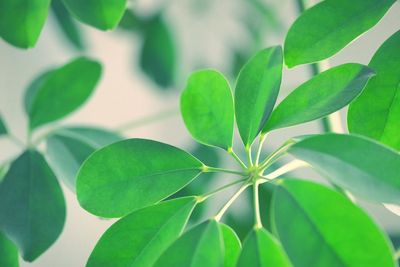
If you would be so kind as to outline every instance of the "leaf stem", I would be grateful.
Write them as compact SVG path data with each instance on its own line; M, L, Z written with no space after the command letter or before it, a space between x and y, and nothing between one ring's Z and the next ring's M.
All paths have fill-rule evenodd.
M266 175L260 177L267 180L260 183L264 183L268 181L276 178L287 173L302 167L307 167L310 165L309 164L303 161L299 160L294 160L289 163Z
M260 170L264 170L268 167L286 152L294 142L295 141L290 140L285 143L279 148L275 151L260 164Z
M246 172L242 172L228 169L214 167L210 167L205 165L200 169L205 173L212 172L221 172L226 173L235 174L243 176L247 175L247 173Z
M230 183L216 189L208 193L197 197L198 201L198 203L200 203L206 200L210 197L211 197L220 192L230 187L239 183L241 183L247 180L248 180L248 178L244 178Z
M10 141L11 141L18 146L22 148L25 148L26 146L24 142L16 136L14 134L10 133L8 133L8 137Z
M239 164L242 168L242 169L247 170L247 166L246 165L234 151L232 147L230 148L228 148L227 153L233 157Z
M247 145L245 148L247 156L248 162L248 163L250 167L253 166L252 153L252 149L251 145Z
M257 180L253 185L253 199L254 203L255 221L255 227L258 229L262 228L262 223L260 214L259 199L259 191L258 189L259 183Z
M216 222L217 221L220 221L222 217L227 210L233 203L241 194L246 188L250 186L250 183L246 181L244 183L238 190L226 203L220 210L215 217Z
M266 134L261 134L259 139L259 143L256 156L255 164L258 165L259 163L259 161L263 145L264 142L266 138Z

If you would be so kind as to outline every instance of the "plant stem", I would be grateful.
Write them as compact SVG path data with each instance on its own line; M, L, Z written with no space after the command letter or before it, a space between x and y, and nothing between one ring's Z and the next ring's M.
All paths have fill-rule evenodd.
M226 203L217 214L215 217L216 222L217 221L220 221L222 217L227 210L233 203L241 194L246 188L250 186L250 185L246 180L244 183L238 190Z
M167 110L165 110L145 117L133 120L133 121L126 123L118 127L117 127L116 131L120 132L121 133L132 129L137 128L163 120L174 116L179 114L179 109L175 108Z
M221 172L226 173L235 174L243 176L247 175L247 173L238 171L236 171L228 169L213 167L205 166L205 164L202 168L202 170L204 173L211 172Z
M258 189L259 183L257 180L253 185L253 197L254 203L255 221L255 227L258 229L262 228L262 223L260 214L259 199L259 191Z
M233 150L233 148L229 148L227 151L227 153L233 157L239 164L244 170L247 170L247 166L246 165Z
M198 201L198 203L200 203L206 200L210 197L230 187L239 183L241 183L247 180L248 180L248 178L244 178L230 183L216 189L208 193L197 197Z
M265 169L278 159L281 155L285 153L288 149L294 142L294 141L289 140L289 141L285 143L279 148L275 151L260 164L260 170L264 170Z
M259 161L262 148L264 142L266 138L266 134L261 134L259 139L259 143L256 156L255 164L258 165Z
M248 163L250 167L253 166L252 155L252 151L251 144L250 146L246 146L246 152L248 160Z
M297 169L300 168L309 166L309 164L303 161L299 160L294 160L289 163L281 167L267 175L263 176L259 176L262 178L266 180L271 180L276 178L282 175ZM268 181L264 181L260 183L264 183Z
M16 136L11 133L8 133L8 137L10 140L11 141L18 146L22 148L25 148L26 146L24 142Z

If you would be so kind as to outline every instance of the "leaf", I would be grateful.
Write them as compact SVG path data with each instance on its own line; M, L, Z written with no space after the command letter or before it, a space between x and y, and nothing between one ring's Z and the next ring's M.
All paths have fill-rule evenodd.
M212 70L204 70L193 73L190 77L186 87L181 96L181 112L186 126L194 139L203 144L219 147L228 150L232 145L234 121L234 110L232 94L229 84L223 75L216 71Z
M305 11L294 23L289 30L285 40L284 49L285 64L289 67L293 67L297 65L315 62L331 57L355 39L378 23L395 1L396 0L325 0Z
M25 99L25 107L29 116L30 123L29 123L31 130L45 124L62 118L74 111L84 103L89 98L100 78L101 74L101 65L97 62L84 57L80 57L57 69L45 73L40 76L32 84L27 91Z
M214 220L208 220L192 228L185 233L170 246L155 263L154 267L178 266L193 267L219 267L223 265L224 257L223 242L221 232L216 221Z
M52 10L55 16L55 18L61 30L64 34L66 38L75 48L79 50L84 50L85 46L80 28L74 19L73 19L61 0L53 0L51 4Z
M176 58L177 58L176 45L170 30L160 16L157 16L147 23L143 32L144 38L142 49L140 55L140 66L144 73L148 76L158 85L165 89L172 86L174 83L177 65Z
M138 17L132 9L126 9L124 14L118 26L121 29L131 31L142 30L140 29L144 27L144 21Z
M196 203L195 197L186 197L163 202L134 212L121 219L115 223L106 231L98 242L90 257L86 266L88 267L95 266L112 266L116 267L121 266L149 267L153 265L158 258L179 236L183 230Z
M333 68L321 73L310 80L301 85L285 98L275 109L272 114L270 119L264 127L263 132L265 132L280 128L287 127L311 121L328 115L344 107L360 94L370 77L374 75L373 71L367 67L360 64L348 63Z
M7 128L3 119L0 113L0 136L5 135L9 134L8 133Z
M335 267L339 266L354 267L365 267L370 266L391 267L398 266L394 262L392 247L388 238L366 213L341 194L318 184L299 180L285 179L276 190L273 199L272 217L274 231L280 240L294 266L299 267Z
M379 202L400 204L400 156L397 152L379 144L370 139L353 135L326 134L324 135L318 135L305 139L290 147L288 152L298 158L309 163L314 168L322 173L335 184L363 198Z
M280 243L269 233L264 229L258 229L256 228L251 231L246 238L243 245L243 248L238 261L237 267L246 267L250 266L259 267L288 267L292 266Z
M88 0L84 1L78 0L62 0L69 11L69 12L75 16L79 20L84 23L92 26L98 29L103 30L109 30L115 28L118 24L122 17L125 11L127 5L126 0Z
M400 120L400 55L399 51L400 43L400 30L389 38L378 50L373 57L369 65L373 69L377 72L377 75L371 79L362 93L349 107L348 116L348 127L350 132L364 135L377 140L399 151L400 149L400 128L399 124Z
M50 3L50 0L2 0L0 3L0 36L7 42L19 48L30 48L34 47L38 39L46 20Z
M245 146L250 146L263 127L270 115L275 104L278 95L281 82L283 61L282 54L282 50L280 46L275 46L261 51L254 56L242 69L238 77L235 92L235 113L239 132Z
M237 260L240 254L241 249L241 245L240 241L238 237L232 228L225 224L220 223L219 225L223 240L224 244L224 252L225 250L224 262L223 266L226 267L235 267L236 265Z
M14 244L3 234L0 231L0 266L7 267L19 267L18 251Z
M83 163L77 177L77 196L82 207L93 214L104 217L121 217L133 211L156 203L166 198L185 186L201 173L202 163L188 153L175 147L154 141L142 139L128 139L107 146L95 152Z
M49 164L54 171L57 177L62 179L68 185L71 190L75 191L76 177L78 171L85 159L97 149L115 142L121 140L121 137L114 133L100 128L80 127L67 127L59 130L52 134L46 141L46 154Z
M25 151L19 158L14 161L0 186L0 228L17 246L24 260L30 262L34 260L48 249L55 241L62 231L65 220L65 202L61 188L56 178L44 159L42 155L35 151Z

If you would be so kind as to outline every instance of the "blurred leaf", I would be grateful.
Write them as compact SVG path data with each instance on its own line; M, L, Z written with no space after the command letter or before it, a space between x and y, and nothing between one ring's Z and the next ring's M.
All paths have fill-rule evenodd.
M237 124L241 138L245 146L249 147L253 142L269 117L275 104L279 91L281 82L283 62L281 47L277 46L262 50L249 60L240 72L237 81L235 91L235 112Z
M253 229L246 238L243 244L243 248L240 255L238 262L237 267L247 267L251 266L266 267L290 267L292 266L279 241L264 229Z
M83 41L83 37L79 25L73 19L61 0L53 0L51 6L57 22L61 30L64 34L66 38L73 46L79 50L82 50L86 47Z
M335 184L363 198L374 201L387 203L400 204L400 154L372 140L361 136L333 134L324 134L307 138L291 146L288 151L292 155L302 160L307 162L314 168L322 173Z
M50 0L0 0L0 35L4 40L13 45L20 48L30 48L34 47L38 39L46 20L50 3Z
M2 163L2 165L0 165L0 183L2 182L9 169L10 165L9 163Z
M0 266L5 267L17 267L19 266L19 262L18 251L16 247L4 234L0 232Z
M139 139L127 139L107 146L93 153L82 165L77 177L77 196L82 207L93 214L104 217L121 217L131 212L156 203L166 198L185 186L201 173L202 163L187 152L169 145L151 140Z
M7 133L7 127L6 129L5 123L0 113L0 136L3 135L7 135L8 131Z
M330 69L319 74L301 85L288 95L274 110L269 120L262 131L265 132L280 128L287 127L307 122L321 118L334 112L344 107L359 95L370 78L375 73L369 68L361 64L347 63Z
M29 117L29 123L31 130L42 125L62 118L68 115L79 107L89 98L96 86L100 78L102 69L101 65L97 62L84 57L80 57L57 69L46 72L37 78L29 87L25 96L25 108Z
M177 65L177 54L175 41L168 27L159 15L147 23L144 32L144 40L140 56L140 65L145 74L151 78L155 83L163 88L167 88L172 86L174 82Z
M185 89L181 95L181 112L186 126L194 139L206 145L215 146L228 150L232 145L234 122L234 107L232 93L228 82L222 74L213 70L203 70L194 73L190 76Z
M355 39L378 23L388 10L396 1L392 0L324 0L307 10L294 22L289 30L285 40L284 49L285 63L290 68L302 64L316 62L331 57Z
M385 144L392 147L398 151L400 150L400 79L400 54L399 50L400 44L400 30L385 41L375 54L368 66L376 71L377 75L371 79L362 93L349 107L348 116L348 126L350 132L364 135L380 141Z
M314 183L291 179L284 179L275 192L273 200L273 230L280 240L294 266L299 267L335 267L339 266L354 267L366 266L395 267L393 255L393 249L387 236L372 220L365 212L340 193Z
M0 227L5 234L16 244L24 260L30 262L34 260L42 254L53 244L60 234L63 228L66 214L64 197L60 185L42 155L35 151L27 151L14 161L0 186Z
M73 191L75 191L76 176L79 169L85 159L97 149L115 142L121 140L121 137L113 132L98 128L80 127L68 127L55 131L46 141L46 154L49 164L54 171L57 177L62 179L69 187Z
M130 9L126 9L124 14L118 26L121 29L131 31L142 30L143 24L144 22L136 15L134 11Z
M98 29L103 30L109 30L115 28L118 24L122 17L124 13L126 8L127 2L126 0L84 0L86 1L78 0L63 0L64 3L68 10L79 20L84 23L92 26Z
M220 223L219 226L222 234L224 245L224 263L223 267L235 267L236 263L241 251L241 244L239 239L234 230L227 225Z
M192 228L186 232L169 247L155 263L154 267L178 266L193 267L219 267L223 265L224 259L224 255L222 235L217 222L214 220L208 220Z
M87 263L86 267L111 266L115 267L136 266L152 266L158 258L179 236L182 232L193 209L196 204L195 197L187 197L163 202L134 212L121 219L112 225L103 235L96 245Z

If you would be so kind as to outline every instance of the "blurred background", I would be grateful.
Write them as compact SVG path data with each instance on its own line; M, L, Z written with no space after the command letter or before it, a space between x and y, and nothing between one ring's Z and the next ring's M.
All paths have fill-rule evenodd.
M45 70L65 63L74 57L84 54L101 61L104 68L102 80L95 93L84 107L61 123L68 125L95 125L119 131L126 137L139 137L159 140L192 151L200 157L204 156L209 161L228 165L233 163L225 160L223 151L206 149L195 145L185 128L179 113L179 95L189 74L198 68L213 68L221 70L232 82L243 63L254 53L262 48L283 43L286 32L299 13L294 0L142 0L130 1L130 11L126 14L119 28L111 32L102 32L76 22L75 30L66 34L59 25L64 11L55 4L36 47L28 51L17 49L0 40L0 111L11 131L21 139L26 140L26 118L22 105L23 94L32 79ZM48 251L33 263L21 262L21 266L61 267L84 266L94 246L101 235L113 221L96 218L80 208L74 193L64 186L64 191L67 201L67 220L62 235ZM331 66L349 62L368 63L372 55L385 40L400 28L400 4L398 1L379 24L335 56L329 62ZM400 217L377 205L360 201L370 214L395 239L400 237ZM276 148L291 136L320 132L322 127L318 121L272 133L267 140L266 151ZM301 66L285 71L279 100L311 76L308 67ZM234 210L227 216L241 236L247 227L243 222L252 217L252 208L244 196L235 204ZM12 158L22 151L7 139L0 139L0 163ZM216 186L216 182L209 177L201 182L196 182L189 190L200 191ZM196 217L214 213L214 208L218 209L222 203L224 196L212 200L221 204L202 207L202 213L196 212ZM296 171L296 176L325 182L318 174L309 170ZM341 113L342 124L345 128L345 109ZM236 148L240 148L240 140L236 140Z

